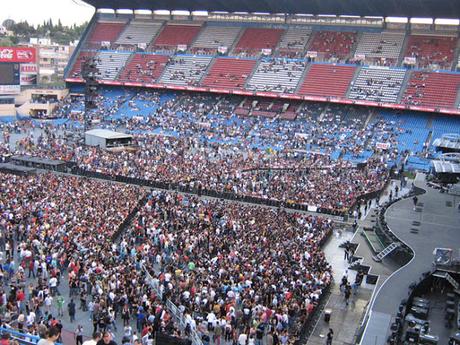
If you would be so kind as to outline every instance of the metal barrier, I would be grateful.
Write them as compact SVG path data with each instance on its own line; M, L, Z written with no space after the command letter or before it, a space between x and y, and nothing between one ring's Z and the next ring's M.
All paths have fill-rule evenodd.
M183 330L186 326L186 322L179 309L169 298L166 302L166 307L171 314L174 320L179 326ZM147 277L148 282L158 296L162 299L163 295L158 282L153 278L143 264L141 268L144 270ZM195 329L191 329L190 337L193 345L203 345L201 338Z
M304 211L308 211L309 205L290 202L274 199L269 199L258 197L237 194L232 192L222 192L214 190L198 188L193 188L188 185L181 184L173 182L169 183L116 175L112 175L104 173L96 172L83 169L74 166L70 171L74 174L84 176L137 185L147 187L166 190L172 190L186 193L195 194L199 196L207 196L222 199L232 200L269 206L276 207L283 207L296 210ZM348 214L348 210L343 210L339 211L318 207L315 212L344 218ZM381 190L367 194L370 195L381 193Z
M40 339L40 337L19 332L10 328L0 327L0 334L4 334L6 333L10 335L11 339L15 340L21 344L28 345L33 345L37 344ZM63 345L60 343L54 343L57 345Z

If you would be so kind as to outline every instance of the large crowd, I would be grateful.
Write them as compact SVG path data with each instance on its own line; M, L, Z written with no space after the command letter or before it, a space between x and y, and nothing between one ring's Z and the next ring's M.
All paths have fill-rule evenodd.
M313 312L323 291L331 282L331 269L319 247L332 230L332 221L321 218L258 207L205 200L174 193L152 192L129 229L116 241L113 237L119 226L144 194L139 188L89 179L48 174L24 177L1 174L1 226L0 249L4 255L2 267L2 323L15 328L27 335L37 335L45 338L62 327L63 310L67 310L71 322L75 320L75 313L88 313L93 323L93 332L113 332L119 319L124 320L124 343L142 339L142 344L149 344L157 331L186 338L196 331L206 344L212 338L215 344L263 337L277 338L278 344L284 344L298 336L299 325ZM177 305L181 315L171 315L164 304L169 299ZM68 288L70 302L65 305L60 291L65 284ZM185 328L180 329L174 320L179 316L186 320ZM159 288L154 289L146 270Z
M0 248L2 256L1 277L1 323L30 335L36 335L46 338L48 328L62 327L61 319L64 306L62 297L59 292L60 286L67 284L70 290L70 297L84 304L90 304L101 292L99 277L111 277L111 273L104 268L103 261L111 258L112 239L119 227L137 204L143 193L138 187L108 183L95 180L50 174L29 175L23 177L0 173L1 188L0 207L1 211L0 228ZM67 306L71 322L75 316L76 307L72 299ZM56 303L57 313L52 309Z
M3 254L2 277L3 322L28 334L53 337L62 325L65 310L73 322L76 314L87 313L92 323L98 342L111 337L123 320L123 344L151 344L156 332L189 339L197 334L204 344L287 344L298 338L301 326L316 308L322 295L331 282L331 269L319 247L333 230L333 222L324 218L260 207L169 192L151 192L127 229L119 233L118 229L146 193L138 187L83 178L46 174L24 177L1 174L0 225L0 249ZM319 207L322 211L345 212L364 194L382 189L388 177L388 162L400 154L392 148L383 152L372 148L372 155L362 167L339 156L358 157L378 142L387 141L396 146L395 125L382 120L368 122L369 111L316 104L291 104L297 116L293 121L235 116L234 109L242 104L281 115L285 105L240 97L179 94L169 95L153 92L132 93L109 90L97 98L98 107L90 115L104 127L134 133L134 149L108 151L66 138L67 126L81 120L81 98L63 100L57 111L70 121L58 123L16 122L3 126L2 156L25 154L68 161L85 170L260 198ZM64 285L70 294L64 303L60 292ZM177 307L171 310L170 301ZM83 335L77 328L75 335Z
M122 112L135 114L139 107L154 109L148 116L133 116L123 120L105 120L110 128L120 128L135 133L134 144L138 149L119 152L112 152L67 141L58 135L55 127L43 132L38 139L28 136L17 142L14 152L75 162L81 169L166 183L173 183L188 187L232 193L239 196L247 196L319 207L330 212L343 212L350 208L361 195L381 189L386 181L388 168L386 156L371 146L370 150L375 153L362 168L357 168L353 162L329 158L332 152L359 157L363 151L369 150L369 141L375 134L375 124L364 128L367 112L347 112L333 107L327 108L303 107L299 109L297 119L292 121L280 120L266 120L256 117L240 118L233 114L233 109L241 102L241 98L222 97L216 101L213 97L184 95L170 98L161 103L162 96L156 93L141 93L131 97L126 94L118 94L112 98L101 96L98 100L99 107L91 116L102 121ZM64 104L59 111L67 111L74 120L69 102ZM334 178L325 180L325 174Z

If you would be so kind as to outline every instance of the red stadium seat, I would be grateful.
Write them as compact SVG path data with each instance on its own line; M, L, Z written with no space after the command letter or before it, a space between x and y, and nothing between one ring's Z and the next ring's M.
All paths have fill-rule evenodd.
M421 106L438 107L454 108L458 91L460 87L460 74L425 72L413 72L409 81L402 100L404 104Z
M71 71L68 76L72 78L79 77L81 77L82 63L89 57L95 55L94 53L90 52L80 52L73 65Z
M339 66L328 64L313 64L307 74L298 92L301 96L302 95L344 97L353 78L356 68L352 66Z
M457 38L455 37L432 36L418 35L410 35L408 41L404 57L416 57L418 67L426 67L433 64L439 65L441 69L450 69L452 64L457 43Z
M345 59L351 55L353 46L357 39L356 33L352 32L324 31L319 31L315 33L311 43L308 49L310 51L316 51L319 55L324 57L324 59L329 59L333 57L340 59Z
M122 72L119 78L121 81L125 81L149 83L155 82L160 76L165 68L167 62L169 57L164 55L142 54L136 54Z
M156 48L161 49L165 48L170 49L175 49L179 45L185 45L189 47L201 29L201 27L196 25L182 25L170 24L165 26L156 39L153 43L153 47Z
M234 50L235 54L246 53L249 55L255 55L260 54L262 49L270 49L274 50L280 40L284 30L280 29L254 28L247 28L239 40Z
M221 87L231 89L243 89L246 80L251 73L256 64L255 60L234 59L228 58L217 58L211 68L208 74L204 79L202 83L203 86L214 87Z
M120 34L125 28L125 23L121 23L97 22L88 40L89 43L92 44L103 42L108 42L112 43L116 41Z

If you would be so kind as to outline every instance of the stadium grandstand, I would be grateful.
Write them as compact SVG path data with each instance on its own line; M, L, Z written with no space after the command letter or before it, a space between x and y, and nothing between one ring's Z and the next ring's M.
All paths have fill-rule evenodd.
M65 70L66 89L51 97L46 90L31 92L29 105L18 107L18 117L10 116L13 99L0 97L0 118L3 134L0 140L0 285L1 344L76 344L117 345L190 344L194 345L409 344L460 344L457 326L460 286L458 219L460 187L459 153L460 113L460 0L409 0L402 2L363 1L333 2L282 1L83 0L96 9ZM45 104L47 111L34 112L29 109Z

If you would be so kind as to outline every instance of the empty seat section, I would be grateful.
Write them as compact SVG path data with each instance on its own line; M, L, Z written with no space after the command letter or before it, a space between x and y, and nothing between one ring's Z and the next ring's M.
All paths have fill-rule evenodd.
M131 60L122 73L119 78L122 81L141 82L148 83L155 82L161 75L165 67L169 57L164 55L136 54Z
M195 41L192 46L192 52L196 53L205 54L212 54L216 53L219 47L226 47L230 49L238 35L241 30L241 27L233 26L212 26L208 25L202 30Z
M202 85L210 87L220 87L232 89L239 89L243 88L247 78L249 77L256 64L255 60L234 59L226 58L216 58L207 75L203 80Z
M160 82L179 85L198 85L212 59L210 57L196 56L175 56L170 58L165 70L160 80Z
M94 53L90 52L80 51L80 52L74 63L72 67L72 69L68 76L68 77L73 78L81 77L82 65L88 57L95 55Z
M285 61L285 59L274 59L276 60L265 61L261 61L258 66L256 71L247 84L247 89L251 90L288 93L294 93L304 70L306 65L305 61Z
M358 76L352 84L349 95L349 99L356 99L380 102L394 103L397 101L406 71L399 69L393 69L370 67L363 67L360 71Z
M122 31L124 30L126 23L122 22L97 22L90 35L87 41L87 46L93 48L98 48L101 46L101 42L110 42L110 44L114 43L117 39Z
M311 29L307 27L300 27L291 27L286 31L281 40L279 44L279 55L289 57L301 57L307 43L311 35Z
M274 118L277 114L276 112L273 108L272 110L273 102L271 99L267 100L268 99L262 99L257 101L257 103L253 108L252 112L252 116L260 116L270 118Z
M314 51L318 52L318 57L326 59L336 58L340 60L345 59L350 56L352 52L353 46L356 42L357 36L355 32L322 31L319 31L314 34L310 45L308 48L309 51Z
M129 25L125 29L115 43L119 45L136 45L142 43L148 45L157 34L163 24L160 22L136 21L131 21Z
M437 65L438 68L445 69L450 69L452 64L457 43L457 37L439 36L417 35L411 35L408 39L406 50L404 56L416 58L417 65L420 67L427 67L431 65Z
M454 108L460 86L460 74L443 73L421 72L413 72L409 81L402 100L402 103L410 105L452 108Z
M119 53L111 51L102 51L98 53L97 58L98 60L97 67L99 70L100 79L109 80L114 80L124 66L130 55L129 53Z
M247 28L244 32L239 40L236 45L234 52L236 54L255 55L259 55L262 49L270 49L273 51L276 47L284 31L285 30L280 29L258 28Z
M355 54L361 54L365 55L366 60L372 63L376 63L384 65L395 65L398 61L402 48L404 42L405 34L404 32L388 32L374 33L364 32L359 41ZM382 62L381 58L385 58L385 63Z
M164 25L163 29L154 41L153 46L154 49L170 49L168 50L176 49L178 45L185 45L189 47L200 30L202 26L193 25L189 25L169 24L165 26Z
M328 64L312 64L312 65L305 78L298 92L301 95L323 96L328 97L343 97L345 96L351 81L354 75L356 67L350 66L336 66Z

